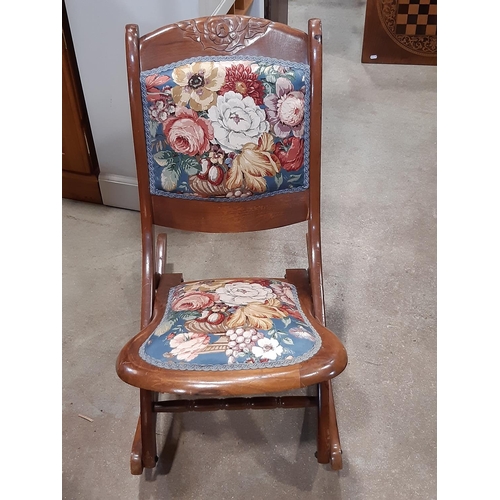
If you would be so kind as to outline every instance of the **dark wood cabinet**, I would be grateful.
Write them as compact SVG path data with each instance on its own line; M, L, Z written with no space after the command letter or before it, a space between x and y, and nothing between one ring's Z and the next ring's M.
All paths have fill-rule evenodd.
M102 203L98 180L99 170L80 80L66 12L63 3L62 50L62 197L83 201L97 203Z

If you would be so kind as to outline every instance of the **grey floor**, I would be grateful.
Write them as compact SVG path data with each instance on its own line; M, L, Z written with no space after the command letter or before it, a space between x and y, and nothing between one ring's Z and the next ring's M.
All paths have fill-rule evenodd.
M114 363L121 346L139 329L140 277L140 226L137 212L67 200L62 200L63 223L63 498L68 500L135 499L287 499L403 500L436 498L436 67L360 64L365 2L290 1L289 25L306 30L308 17L322 18L324 35L324 135L322 212L323 260L328 325L343 340L350 358L347 368L333 383L344 455L344 469L337 473L315 462L315 412L307 410L221 412L160 416L158 439L161 456L158 468L139 477L129 474L129 453L138 413L138 391L117 379ZM259 236L197 235L168 230L168 263L170 270L184 273L186 279L263 274L280 277L286 267L307 267L304 244L305 227L299 224L289 233L282 230L268 231Z

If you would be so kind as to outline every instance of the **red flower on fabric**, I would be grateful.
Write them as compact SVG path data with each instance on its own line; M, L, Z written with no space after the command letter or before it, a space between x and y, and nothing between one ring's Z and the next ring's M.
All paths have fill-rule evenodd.
M303 164L304 152L304 141L297 137L293 136L282 140L282 141L275 144L274 149L274 153L278 158L283 169L287 171L295 171L300 169Z
M226 69L225 83L221 88L218 93L222 95L230 91L236 92L240 94L244 97L249 96L253 98L254 102L258 105L263 104L264 88L262 82L258 78L257 74L253 73L251 67L243 64L237 64Z

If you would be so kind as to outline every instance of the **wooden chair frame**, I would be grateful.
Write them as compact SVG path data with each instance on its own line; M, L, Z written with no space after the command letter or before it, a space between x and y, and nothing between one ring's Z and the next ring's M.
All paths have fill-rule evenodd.
M142 281L141 332L124 346L118 357L116 365L117 373L125 382L140 388L140 413L131 454L131 474L141 474L144 468L154 468L157 460L156 441L156 414L162 412L209 411L216 410L316 407L318 411L317 460L337 470L342 468L341 449L331 384L331 379L343 371L347 363L347 356L344 348L336 336L324 327L325 315L323 288L320 227L320 177L322 101L322 36L320 19L310 19L307 34L279 23L237 16L223 16L212 18L203 18L170 25L139 38L137 25L126 25L126 47L130 102L139 189L142 235ZM311 69L310 172L309 188L303 192L283 194L266 198L264 202L255 200L238 203L215 203L209 201L181 200L151 195L149 185L144 123L139 76L141 71L198 55L221 55L221 46L211 45L207 32L213 23L254 24L253 37L240 33L240 45L223 48L223 54L253 55L260 54L308 63ZM306 362L285 367L261 369L256 371L192 372L170 370L167 378L164 370L153 366L145 367L137 350L158 324L164 312L169 289L183 281L182 274L166 274L167 238L165 233L158 234L155 245L154 226L160 226L199 232L196 220L203 220L203 232L226 232L253 231L283 226L307 220L308 230L307 235L308 269L286 269L285 278L295 285L300 294L302 308L321 334L323 344L318 354ZM311 386L318 387L315 396L255 396ZM158 401L158 392L199 398ZM194 27L199 31L197 38L185 34Z

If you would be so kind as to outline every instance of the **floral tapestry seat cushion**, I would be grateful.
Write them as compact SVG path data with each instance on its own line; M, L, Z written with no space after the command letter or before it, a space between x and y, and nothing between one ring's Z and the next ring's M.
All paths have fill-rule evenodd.
M310 85L309 66L300 63L270 59L241 60L230 56L204 60L190 59L140 73L151 193L160 196L221 201L240 201L287 192L301 191L308 188L309 136L309 97Z
M199 370L234 370L276 367L295 364L311 358L321 347L321 338L302 311L295 286L287 282L273 279L236 279L232 280L208 280L183 283L171 289L164 315L160 323L140 348L139 355L150 364L168 369Z

